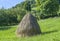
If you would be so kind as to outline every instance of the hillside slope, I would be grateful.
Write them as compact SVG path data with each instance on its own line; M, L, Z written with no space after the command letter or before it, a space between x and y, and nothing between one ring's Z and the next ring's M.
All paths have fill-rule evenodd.
M17 26L0 26L0 41L60 41L60 17L54 17L56 18L51 18L43 20L38 21L39 24L42 32L42 34L40 35L29 37L27 37L23 38L25 37L19 38L17 38L15 34L15 31Z

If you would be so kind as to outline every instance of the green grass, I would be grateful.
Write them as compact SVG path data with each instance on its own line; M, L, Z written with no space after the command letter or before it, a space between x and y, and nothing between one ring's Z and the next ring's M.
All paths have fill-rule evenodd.
M42 34L36 36L28 37L24 37L20 38L22 37L18 38L16 37L15 33L17 26L0 26L0 41L60 41L60 17L54 17L56 18L51 18L43 20L38 21L39 24L42 32Z

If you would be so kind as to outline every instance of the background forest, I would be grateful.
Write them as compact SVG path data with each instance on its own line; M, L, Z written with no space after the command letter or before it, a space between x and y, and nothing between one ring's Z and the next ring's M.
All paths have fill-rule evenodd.
M60 5L59 7L60 3L60 0L27 0L23 2L22 2L11 8L7 9L6 10L3 6L0 10L0 25L13 25L18 24L26 13L27 10L27 12L30 11L31 13L32 14L38 19L36 20L44 19L52 17L59 17L60 15Z

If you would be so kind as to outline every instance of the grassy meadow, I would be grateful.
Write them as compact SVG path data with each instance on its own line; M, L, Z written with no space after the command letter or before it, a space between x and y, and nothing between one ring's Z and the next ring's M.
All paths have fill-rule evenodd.
M17 28L17 24L16 26L0 26L0 41L60 41L60 17L56 17L54 18L50 18L38 21L39 24L42 32L42 34L36 36L28 37L23 37L21 38L22 37L18 38L16 37L15 32Z

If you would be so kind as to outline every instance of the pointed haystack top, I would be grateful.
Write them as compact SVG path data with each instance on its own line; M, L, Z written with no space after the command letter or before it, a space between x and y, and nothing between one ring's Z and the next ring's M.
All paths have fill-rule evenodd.
M20 36L30 36L34 35L39 34L41 33L40 28L35 17L31 14L26 14L23 18L18 27L17 31L17 35Z

